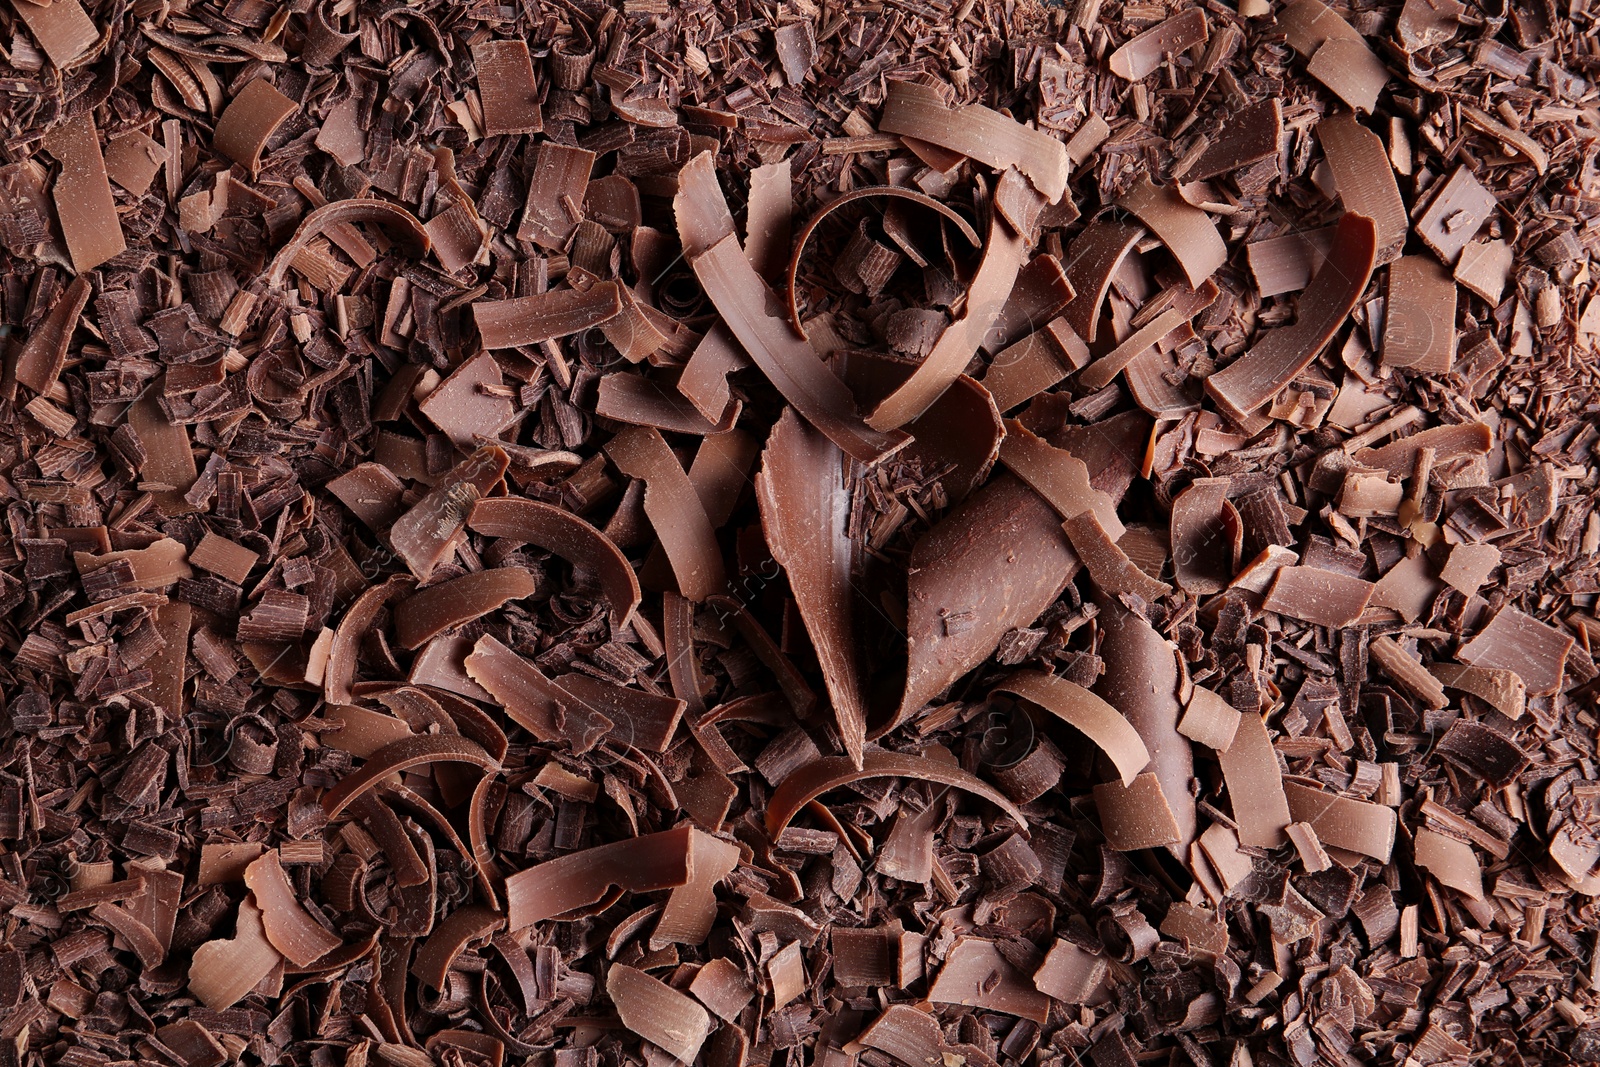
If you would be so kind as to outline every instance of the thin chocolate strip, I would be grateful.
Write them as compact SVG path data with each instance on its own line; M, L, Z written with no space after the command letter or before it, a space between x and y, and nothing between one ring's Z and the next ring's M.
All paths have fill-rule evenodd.
M621 290L615 281L601 281L587 290L562 289L536 295L496 301L480 301L472 305L473 318L484 347L490 349L506 349L538 343L583 332L617 318L623 311Z
M856 551L847 531L850 497L846 456L830 440L801 421L790 408L782 414L769 437L755 481L763 532L774 559L784 568L822 670L842 743L857 768L861 766L866 730L866 709L854 627L852 578Z
M1089 344L1094 344L1104 302L1113 277L1146 232L1142 227L1126 223L1098 221L1092 223L1072 242L1065 267L1068 279L1076 295L1062 315L1074 331Z
M1408 231L1408 219L1391 164L1380 138L1360 124L1353 113L1347 112L1321 120L1315 129L1345 209L1373 220L1377 235L1377 264L1391 263L1400 256Z
M870 777L903 777L940 784L972 793L999 807L1026 833L1029 824L1022 814L1006 797L978 778L959 768L926 758L869 747L863 755L862 767L857 768L849 757L823 757L792 771L776 788L767 806L764 819L768 834L776 840L802 808L826 792Z
M413 651L439 634L481 617L512 601L533 595L538 589L538 582L526 568L506 567L471 573L423 590L397 604L392 612L397 637L402 648Z
M390 543L395 552L419 580L427 581L436 566L448 558L479 500L501 481L510 463L508 454L498 446L490 445L480 448L462 460L434 484L429 493L395 522L389 532Z
M1161 298L1167 305L1105 355L1085 367L1078 375L1078 382L1084 388L1094 390L1106 387L1136 358L1146 353L1157 343L1214 303L1219 293L1218 287L1209 280L1193 290L1179 284Z
M1108 57L1107 64L1112 73L1128 81L1141 81L1159 68L1166 57L1179 55L1206 41L1209 29L1204 10L1197 6L1184 10L1152 27L1122 45Z
M1335 227L1329 226L1249 243L1246 247L1247 259L1259 293L1263 297L1279 295L1304 289L1325 261L1332 243Z
M492 40L473 44L472 52L484 120L484 133L489 136L539 133L544 127L533 67L527 43L520 40Z
M1195 686L1187 704L1183 719L1178 723L1178 731L1192 740L1205 745L1220 753L1229 751L1237 734L1242 718L1241 713L1212 691L1200 686Z
M1358 302L1375 265L1376 231L1373 220L1348 212L1340 220L1329 257L1300 298L1295 325L1271 330L1239 359L1206 379L1206 391L1231 419L1242 420L1255 414L1315 359Z
M1232 804L1240 842L1249 846L1275 849L1286 842L1285 829L1297 816L1293 818L1277 757L1260 714L1242 714L1231 744L1217 754Z
M1226 498L1231 481L1226 478L1198 478L1174 498L1171 506L1169 532L1175 581L1180 589L1197 596L1209 595L1225 589L1233 577L1236 551L1228 526L1238 527L1238 513Z
M1150 761L1149 753L1139 734L1121 713L1090 691L1066 679L1037 671L1018 671L1008 676L994 687L997 691L1008 692L1034 703L1083 733L1103 751L1117 768L1124 786L1128 786Z
M790 324L801 338L808 338L798 304L799 292L798 275L800 264L810 240L819 225L831 214L841 208L862 199L884 197L905 199L934 211L952 223L972 247L979 247L984 243L968 221L947 204L918 191L897 186L872 186L852 190L831 200L808 220L794 239L784 278Z
M1096 586L1107 595L1134 594L1151 603L1172 592L1171 587L1150 577L1134 563L1101 525L1095 511L1087 510L1065 520L1063 525L1075 553L1085 566Z
M482 904L467 904L450 913L427 938L412 959L410 972L434 991L444 991L450 966L467 948L470 943L488 938L504 925L505 918Z
M711 1019L706 1010L688 996L640 970L620 964L612 964L606 973L606 989L625 1027L664 1051L682 1065L694 1062L711 1030Z
M685 702L672 697L617 685L584 673L572 672L554 679L555 684L593 714L610 719L616 725L607 738L614 743L625 744L646 752L665 752L670 746L686 706Z
M1413 255L1399 258L1390 265L1381 354L1383 365L1408 368L1418 373L1447 374L1453 365L1456 348L1456 285L1450 274L1432 255Z
M605 450L623 474L645 482L644 508L666 552L682 595L696 603L725 590L727 581L715 533L692 483L658 431L645 427L630 427L613 438Z
M57 218L75 270L80 274L90 271L125 251L126 245L101 150L98 133L91 114L79 114L56 125L45 134L41 145L62 164L52 190ZM32 8L31 0L18 0L17 7ZM77 0L65 0L64 12L76 6Z
M364 590L347 611L335 631L324 673L324 697L330 705L347 705L354 699L352 689L358 664L357 657L359 648L386 603L412 584L410 580L401 576L392 576L384 582Z
M1227 260L1227 248L1216 226L1205 212L1188 204L1179 194L1175 186L1158 186L1145 176L1119 200L1119 206L1130 212L1163 242L1182 268L1191 287L1197 288ZM1203 20L1203 11L1190 9Z
M270 849L246 867L243 879L261 908L265 937L285 959L296 966L305 967L342 945L341 939L315 922L297 899L282 866L278 849Z
M467 518L467 527L480 534L534 545L554 553L574 565L596 575L610 605L611 625L615 631L626 626L642 597L636 575L623 554L606 535L578 516L555 506L538 501L508 497L480 499Z
M1089 349L1063 317L1057 317L995 355L981 381L990 393L999 412L1006 413L1053 386L1074 371L1088 364L1090 357Z
M923 414L962 373L1004 305L1026 258L1026 241L1009 230L997 217L992 218L984 256L968 289L963 314L947 326L917 369L891 394L878 403L866 420L870 427L885 432L895 430Z
M702 152L683 168L674 204L684 250L707 295L732 333L755 363L796 411L858 461L871 466L909 443L909 435L897 431L885 433L874 430L860 419L849 391L823 363L812 348L796 336L782 318L772 312L778 301L741 251L715 173L712 155Z
M49 392L56 383L64 366L70 341L90 294L89 280L80 273L57 299L43 319L32 331L14 359L14 380L42 395ZM7 391L14 395L14 387Z
M1424 449L1433 449L1435 465L1465 456L1483 455L1489 452L1493 444L1494 434L1489 424L1479 421L1432 427L1378 448L1361 448L1351 457L1360 466L1384 471L1396 478L1406 478L1414 471L1419 453Z
M260 154L268 140L297 109L298 105L265 79L257 78L249 83L234 96L217 121L213 142L214 150L245 167L253 179L258 176L260 169Z
M1389 862L1394 842L1397 820L1395 809L1343 797L1296 782L1285 782L1283 786L1293 821L1310 823L1323 844L1368 856L1382 863Z
M631 425L647 426L670 432L700 435L724 433L732 428L744 407L739 400L731 400L715 421L707 420L688 402L655 381L636 373L620 372L607 375L600 380L595 414Z
M392 742L378 751L357 770L346 775L322 796L322 806L329 819L335 818L355 799L391 775L415 766L435 762L455 762L470 763L488 770L499 770L499 765L476 743L458 735L417 735Z
M785 252L793 247L790 234L793 210L792 164L790 158L756 167L751 172L745 243L746 254L757 273L770 282L776 282L784 263Z
M337 228L357 223L372 223L382 225L398 236L406 253L419 259L431 250L431 240L426 229L412 213L399 205L374 199L355 199L330 202L314 210L302 219L290 240L273 256L265 276L266 287L270 290L281 288L288 270L316 238Z
M575 754L588 751L605 738L614 725L612 719L591 709L526 659L491 635L480 636L464 663L466 674L502 706L507 716L542 742L569 741Z
M996 1061L976 1045L947 1042L937 1017L926 1011L905 1003L892 1004L853 1041L845 1046L846 1052L854 1053L858 1047L872 1049L885 1054L904 1064L927 1067L957 1063L974 1067L995 1067Z
M1152 772L1165 799L1166 817L1176 829L1176 841L1184 849L1197 833L1195 806L1188 787L1194 773L1192 745L1176 728L1182 711L1179 699L1180 682L1176 649L1146 621L1115 598L1101 598L1099 621L1104 630L1104 647L1118 652L1106 659L1104 672L1093 686L1095 693L1124 715L1137 731L1151 756ZM1123 786L1109 792L1123 801ZM1142 789L1136 784L1127 789Z
M1516 149L1530 161L1538 174L1543 175L1549 167L1549 156L1545 149L1529 135L1495 120L1482 111L1462 102L1459 106L1463 117L1485 133Z
M512 933L601 901L614 886L637 894L686 886L693 875L690 858L693 827L683 826L676 829L592 847L525 868L506 879L507 927Z
M1154 772L1140 773L1128 787L1116 781L1095 785L1092 790L1108 848L1117 851L1135 851L1166 846L1181 847L1184 835L1171 808L1169 799Z
M1063 143L1038 130L1030 129L988 108L975 104L954 108L947 107L937 89L909 81L890 80L879 129L933 144L976 160L999 170L1015 166L1052 205L1062 200L1070 166Z
M935 1003L970 1005L1020 1017L1042 1025L1048 1021L1051 1005L1050 998L1036 989L1030 981L1009 962L992 941L975 937L962 937L957 940L929 988L928 1000Z
M1292 566L1279 569L1263 605L1263 610L1286 615L1322 626L1337 628L1353 625L1367 607L1373 592L1373 583L1336 572L1308 566Z

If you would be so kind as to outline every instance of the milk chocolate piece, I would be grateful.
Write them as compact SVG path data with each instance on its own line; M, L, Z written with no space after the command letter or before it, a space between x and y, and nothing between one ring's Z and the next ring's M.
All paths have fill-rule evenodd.
M1344 574L1308 566L1280 568L1269 590L1263 606L1264 610L1286 615L1322 626L1337 628L1352 625L1366 608L1373 591L1373 584Z
M1130 722L1113 707L1088 690L1066 679L1036 671L1022 671L1011 674L996 686L997 690L1019 696L1044 709L1083 733L1101 749L1116 767L1125 787L1150 763L1150 755L1143 741Z
M1000 953L993 941L966 936L957 941L929 988L928 997L931 1002L971 1005L1029 1019L1042 1025L1049 1016L1050 998L1041 992Z
M1191 743L1176 730L1181 711L1176 650L1147 621L1127 609L1119 599L1105 598L1098 600L1106 650L1105 669L1093 690L1130 720L1149 750L1153 774L1165 799L1165 811L1157 821L1169 820L1177 832L1175 842L1185 848L1197 832L1195 806L1189 787L1195 771ZM1131 788L1136 792L1148 788L1137 783ZM1135 798L1118 796L1130 802ZM1175 843L1166 839L1158 844Z
M822 668L841 739L852 760L860 767L866 732L866 706L856 644L853 614L855 551L847 532L849 501L847 459L837 446L790 411L784 412L769 437L755 482L763 529L774 559L783 566Z
M1209 27L1203 9L1189 8L1148 29L1123 45L1110 55L1106 63L1113 74L1130 81L1141 81L1159 68L1165 57L1182 54L1207 39Z
M690 600L701 601L725 588L727 583L714 531L694 487L659 433L652 428L631 427L614 438L606 451L624 474L642 480L646 486L643 506L671 562L680 592Z
M1286 787L1264 722L1260 715L1242 714L1231 744L1218 757L1229 792L1234 817L1238 825L1238 840L1245 845L1275 849L1286 842L1285 829L1294 818L1286 796Z
M1483 900L1482 869L1469 844L1425 828L1417 830L1413 844L1416 863L1445 885L1458 890L1475 900Z
M341 940L314 921L297 900L281 864L278 850L272 849L247 865L243 879L260 906L266 939L293 965L304 967L340 946Z
M12 6L54 65L64 71L76 65L93 47L101 34L78 0L53 0L49 3L41 4L26 0L17 0Z
M1271 330L1240 358L1206 380L1207 392L1235 421L1253 414L1313 361L1357 303L1375 264L1376 232L1373 220L1348 212L1340 221L1328 259L1299 301L1299 316L1294 325Z
M534 344L579 333L606 323L623 313L621 294L616 282L602 281L586 291L571 289L554 290L543 294L497 301L482 301L472 305L474 320L484 347L490 349L504 349Z
M937 145L1000 170L1011 167L1018 169L1051 204L1060 201L1064 195L1069 167L1064 144L1042 132L1028 128L988 108L974 104L950 109L936 89L910 81L890 81L880 129Z
M488 770L497 767L496 762L475 743L463 737L448 735L419 735L392 742L375 753L359 770L347 775L322 796L322 806L330 819L336 817L346 806L392 774L420 765L437 761L471 763Z
M1519 719L1526 710L1526 688L1522 679L1513 671L1501 668L1479 667L1450 663L1436 662L1428 665L1428 670L1447 688L1469 693L1483 700L1511 719Z
M246 85L233 97L217 122L213 143L214 150L245 167L253 179L260 172L260 153L267 142L278 129L297 109L298 105L265 79L257 78Z
M1377 264L1389 263L1399 258L1408 230L1407 215L1392 168L1379 137L1363 126L1351 112L1323 119L1317 124L1316 132L1333 175L1340 199L1346 210L1372 219L1377 233Z
M1180 845L1184 833L1154 772L1145 772L1138 775L1129 787L1115 781L1094 786L1093 793L1108 847L1117 851L1137 851L1154 847Z
M1201 686L1195 686L1186 706L1183 718L1176 727L1183 735L1220 753L1229 751L1242 720L1241 714L1218 695Z
M398 603L393 609L393 619L400 646L413 651L441 633L488 614L510 601L533 595L539 587L531 572L519 567L506 567L471 573L426 589Z
M433 391L419 403L419 409L459 447L471 448L482 438L495 436L516 417L499 365L488 352L481 352L462 363Z
M1408 368L1420 373L1443 374L1451 370L1456 350L1455 314L1456 310L1456 285L1447 272L1430 255L1403 256L1391 264L1389 270L1388 302L1384 319L1382 358L1384 365Z
M1340 796L1295 782L1285 782L1283 786L1293 820L1311 824L1321 842L1327 845L1368 856L1383 863L1388 863L1394 841L1397 814L1393 809Z
M1388 72L1381 60L1372 52L1361 35L1346 21L1318 0L1296 0L1281 11L1280 22L1290 45L1308 61L1308 71L1353 108L1369 112L1374 110L1380 93L1388 79ZM1331 42L1335 47L1323 52Z
M1076 295L1063 316L1074 331L1089 344L1094 344L1101 316L1101 310L1115 274L1145 234L1143 227L1122 223L1098 221L1091 223L1074 241L1069 251L1066 266L1067 276Z
M490 40L473 45L472 51L484 119L484 133L489 136L539 133L543 127L538 91L527 43L520 40Z
M1219 134L1182 174L1174 176L1185 182L1204 181L1277 155L1283 126L1281 101L1273 95L1246 104L1228 115Z
M1529 695L1539 696L1553 694L1561 688L1568 656L1575 643L1573 638L1510 606L1501 608L1481 631L1459 649L1457 656L1461 661L1473 666L1512 670L1525 684Z
M1475 237L1482 225L1494 212L1497 200L1478 180L1468 167L1461 165L1454 170L1449 178L1433 197L1427 209L1418 221L1417 231L1422 240L1446 265L1457 264L1469 242Z
M1079 566L1056 511L1022 481L1004 475L985 484L919 540L913 550L908 578L907 633L909 660L906 686L895 721L904 721L990 655L1008 630L1031 624L1059 595ZM1031 546L1026 554L1012 550L1018 543Z
M651 936L651 945L682 944L698 945L706 942L717 916L717 902L714 890L720 881L735 869L740 859L740 851L736 845L691 828L689 847L690 879L685 884L672 889Z
M1246 245L1247 258L1259 295L1263 297L1279 295L1304 289L1325 261L1332 244L1335 228L1330 226L1276 237Z
M1157 186L1146 177L1121 198L1119 205L1130 212L1163 242L1182 268L1190 286L1197 288L1226 261L1227 249L1215 225L1204 212L1187 204L1173 186ZM1193 9L1184 15L1198 14L1203 25L1203 12ZM1174 16L1166 25L1184 16Z
M979 779L957 767L900 753L871 748L864 752L862 766L858 769L848 757L825 757L805 765L787 776L777 787L766 809L765 825L769 834L776 836L786 828L799 811L823 793L868 778L898 776L934 782L969 792L995 805L1024 828L1029 824L1011 802Z
M578 754L592 749L615 726L612 719L592 709L521 656L491 635L480 636L464 663L466 674L504 708L507 716L543 742L566 740Z
M275 968L282 965L283 959L265 937L262 910L256 906L254 895L247 894L238 907L235 937L205 942L194 951L188 972L188 988L208 1009L218 1012L226 1010L243 998Z
M33 330L14 359L14 379L40 395L48 393L56 383L64 365L69 344L89 296L88 279L81 275L73 280L44 318Z
M606 972L606 990L615 1005L624 1026L669 1054L679 1063L686 1064L694 1061L711 1029L710 1017L706 1011L689 997L642 971L620 964L612 964Z
M102 156L98 133L91 115L79 114L53 127L43 138L43 147L62 164L52 191L57 218L69 252L74 270L81 274L92 270L125 251L126 245ZM76 0L60 0L63 6L58 9L53 2L47 10L65 13L79 7ZM29 0L19 0L20 5L37 12Z
M546 503L518 498L491 498L478 500L467 518L467 527L484 535L534 545L557 554L575 566L586 569L597 576L610 604L613 629L620 629L627 624L641 597L638 581L626 559L609 538L579 517Z
M589 848L524 868L506 879L507 921L509 930L516 931L600 901L614 885L635 894L685 886L693 876L690 851L695 829L686 826Z

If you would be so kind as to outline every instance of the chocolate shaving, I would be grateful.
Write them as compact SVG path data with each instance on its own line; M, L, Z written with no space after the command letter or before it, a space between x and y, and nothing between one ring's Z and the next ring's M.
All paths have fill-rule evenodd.
M436 636L490 613L508 602L533 595L539 587L534 577L526 568L509 567L477 572L427 588L396 604L393 610L393 619L400 646L408 650L415 650Z
M14 358L12 378L40 395L49 393L57 381L64 366L72 333L88 300L90 288L86 278L80 274L64 291L42 321L35 328ZM14 386L9 390L14 394Z
M1181 844L1184 835L1156 774L1144 771L1128 786L1113 782L1096 785L1092 791L1108 847L1116 851L1126 852Z
M934 782L971 793L997 806L1023 828L1028 825L1018 809L1001 794L977 778L959 768L900 753L870 747L865 752L859 769L848 757L826 757L807 764L790 773L777 787L766 810L765 823L769 835L776 837L786 828L801 809L826 792L869 778L898 776Z
M506 878L507 925L513 932L602 901L613 886L635 894L685 886L693 876L691 854L692 836L699 831L685 827L597 846L528 867Z
M1137 566L1101 525L1093 510L1086 510L1062 523L1074 551L1089 573L1097 588L1108 597L1131 593L1145 601L1153 601L1171 592L1171 587L1152 578Z
M1157 24L1121 46L1107 58L1107 66L1114 75L1129 81L1141 81L1160 67L1165 57L1179 55L1206 41L1209 31L1204 11L1198 8L1189 8Z
M1472 666L1510 670L1522 680L1530 696L1541 696L1557 692L1561 687L1568 657L1575 643L1572 637L1510 606L1500 609L1483 629L1457 651L1459 660Z
M690 998L640 970L620 964L612 964L606 973L606 990L615 1005L624 1026L669 1054L679 1063L688 1064L695 1060L711 1029L711 1021L707 1012Z
M1381 60L1370 50L1361 34L1340 16L1317 0L1296 0L1280 13L1280 22L1289 44L1308 61L1307 70L1354 109L1370 112L1374 110L1380 93L1388 79L1388 72Z
M538 295L497 301L482 301L472 305L474 321L484 347L490 349L505 349L531 345L584 332L613 320L624 312L621 292L615 282L602 281L587 290L561 289Z
M254 896L248 893L238 907L235 937L205 942L194 950L187 977L188 988L212 1012L226 1011L247 995L275 969L282 966L283 959L266 937L262 910L256 905Z
M1376 230L1372 220L1349 212L1341 218L1328 259L1300 300L1296 324L1270 331L1241 357L1206 380L1206 391L1234 421L1253 415L1307 366L1320 353L1358 301L1375 264ZM1316 0L1298 0L1314 4Z
M463 737L452 735L429 735L408 737L388 744L373 754L360 769L345 776L322 796L322 806L329 819L335 818L346 806L392 774L417 766L440 761L470 763L489 770L497 769L497 763L476 744Z
M1309 823L1323 844L1368 856L1383 863L1388 862L1393 846L1397 819L1394 809L1339 796L1296 782L1285 782L1283 787L1293 821Z
M214 149L245 168L254 179L260 172L262 150L273 135L297 109L297 105L267 80L258 78L247 84L235 94L218 119L213 140Z
M1226 750L1219 751L1218 757L1228 789L1240 842L1248 846L1275 848L1286 842L1285 830L1291 821L1315 821L1292 815L1281 770L1264 722L1257 714L1241 714L1232 742Z
M994 942L973 936L957 940L929 988L928 999L935 1003L961 1004L984 1008L1028 1019L1041 1025L1047 1021L1050 1009L1050 998L1033 987L1031 982L1003 956Z
M1337 572L1306 566L1291 566L1279 569L1263 603L1263 609L1331 628L1339 628L1352 625L1366 609L1374 591L1372 583Z
M1322 120L1317 124L1316 132L1331 170L1340 200L1347 211L1372 219L1376 232L1378 264L1391 263L1400 256L1408 229L1407 215L1392 168L1380 138L1361 125L1354 114L1343 113Z
M1036 671L1021 671L1008 676L994 688L1021 697L1044 709L1075 728L1096 744L1117 768L1123 785L1127 787L1150 762L1150 755L1137 731L1117 710L1088 690L1066 679Z
M1460 891L1474 900L1483 900L1482 869L1469 844L1425 828L1417 829L1413 844L1415 859L1418 866L1426 870L1443 884Z
M1121 198L1119 205L1131 213L1164 243L1182 268L1190 286L1198 289L1227 259L1226 245L1206 213L1186 203L1173 185L1157 186L1145 177ZM1203 26L1203 12L1195 9L1185 13L1199 15ZM1162 25L1167 25L1184 16L1176 16Z
M1382 348L1382 362L1388 366L1405 367L1420 373L1443 374L1451 370L1455 355L1456 285L1447 272L1430 255L1403 256L1390 265Z
M271 849L245 867L243 879L260 907L266 939L292 965L305 967L342 945L341 939L317 924L298 902L281 863L279 850Z
M538 91L527 42L496 40L475 44L472 50L483 114L483 132L488 136L538 133L544 129Z
M926 142L979 161L1000 171L1015 166L1052 205L1064 196L1069 167L1065 146L1047 134L1023 126L991 109L975 104L950 109L936 89L910 81L889 81L883 114L878 124L881 130Z
M660 434L652 428L632 427L615 436L606 450L621 472L645 483L643 507L665 550L681 593L690 600L699 602L725 589L727 582L714 530L692 483Z
M689 846L689 881L672 889L651 936L652 946L671 944L703 944L710 934L717 915L717 902L714 891L719 882L733 871L740 861L739 847L691 828Z
M466 674L503 708L508 717L541 741L568 740L577 753L589 751L604 738L614 725L613 719L591 709L525 659L491 635L481 636L464 663Z
M729 329L750 357L797 412L859 462L874 464L908 443L908 434L876 431L861 421L846 387L827 369L810 346L795 337L783 320L771 312L777 301L741 251L708 155L702 154L687 164L680 175L678 195L674 202L683 249L706 293Z
M75 270L81 275L98 267L125 251L127 246L117 213L94 120L90 115L82 114L62 121L43 137L43 147L60 162L61 168L52 190L57 219ZM79 8L76 0L60 0L63 14ZM32 0L17 0L23 7L33 9Z
M450 469L419 502L396 520L390 530L390 544L418 579L426 581L440 563L447 559L478 502L501 480L510 464L509 455L501 448L491 445L477 450Z
M626 626L641 598L637 577L616 545L604 534L582 519L564 510L538 501L513 498L479 499L467 518L468 528L484 535L514 542L531 544L554 553L576 566L596 575L611 606L610 617L613 628L619 630Z
M755 482L764 532L773 557L784 569L822 667L841 740L852 761L860 768L866 732L866 709L854 635L852 574L856 563L847 528L849 500L846 459L837 446L799 420L790 409L782 415L769 437Z

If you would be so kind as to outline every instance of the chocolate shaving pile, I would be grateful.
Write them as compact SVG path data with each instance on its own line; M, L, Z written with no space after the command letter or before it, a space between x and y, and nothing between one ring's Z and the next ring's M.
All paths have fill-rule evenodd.
M0 0L0 607L0 1066L591 1067L1107 1067L1600 1062L1600 789L1597 694L1600 252L1600 47L1587 3L1072 0L369 2L365 0Z

